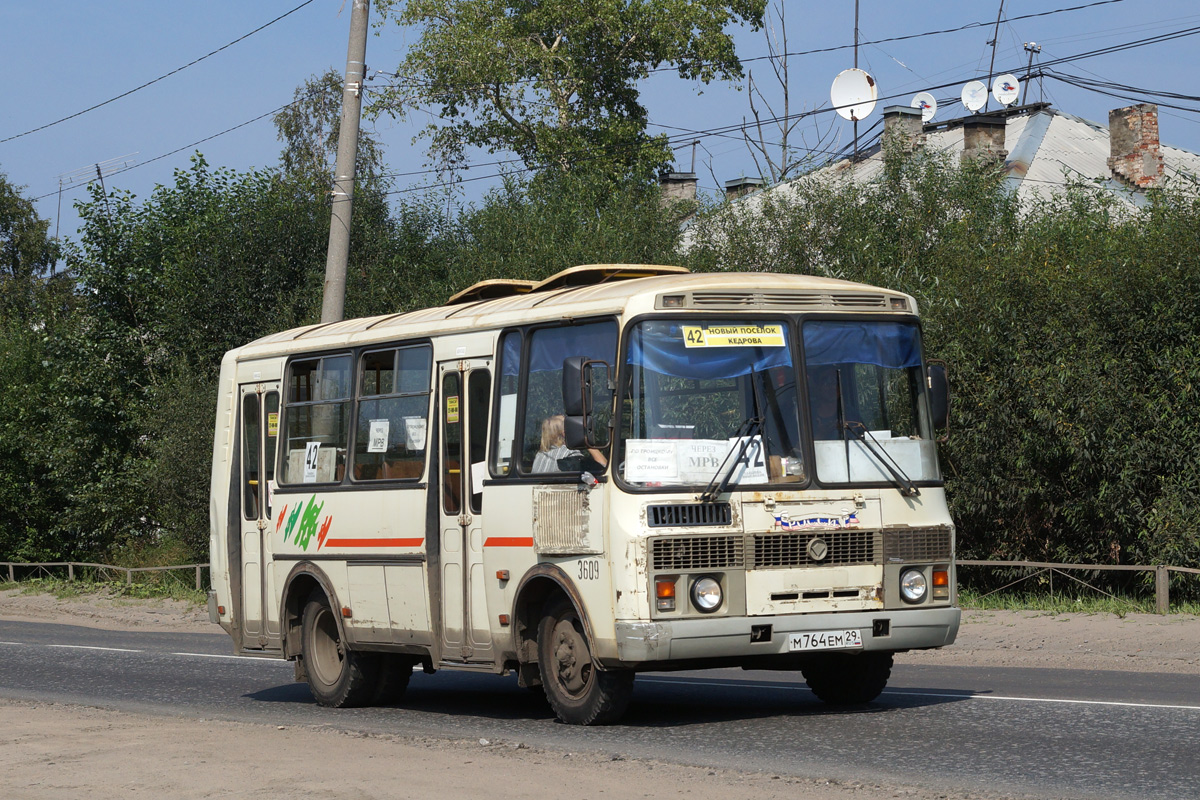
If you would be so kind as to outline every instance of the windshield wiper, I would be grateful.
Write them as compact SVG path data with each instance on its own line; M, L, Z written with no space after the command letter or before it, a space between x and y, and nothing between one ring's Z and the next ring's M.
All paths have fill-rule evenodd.
M699 498L700 503L709 503L715 501L717 497L725 491L738 464L742 462L755 434L762 428L763 417L752 417L746 419L739 428L737 434L739 445L736 449L737 456L733 463L726 472L725 468L736 448L731 447L717 469L706 488Z
M862 422L854 421L845 421L842 426L859 440L864 446L891 475L903 497L915 497L920 495L920 491L899 465L866 428Z

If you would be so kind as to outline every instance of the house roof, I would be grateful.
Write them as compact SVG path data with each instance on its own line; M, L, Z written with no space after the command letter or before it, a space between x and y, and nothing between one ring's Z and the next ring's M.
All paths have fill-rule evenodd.
M1007 183L1023 200L1050 194L1060 189L1071 179L1100 181L1125 203L1141 206L1145 201L1145 192L1115 179L1107 163L1110 153L1108 127L1058 110L1044 102L1013 109L1004 117ZM734 202L752 207L772 192L792 193L800 181L868 182L878 177L883 167L882 152L878 135L857 162L841 159L793 181L782 183L767 190L740 198ZM964 149L964 119L957 119L925 126L925 149L960 156ZM1162 144L1161 149L1167 181L1186 176L1194 182L1200 174L1200 154Z

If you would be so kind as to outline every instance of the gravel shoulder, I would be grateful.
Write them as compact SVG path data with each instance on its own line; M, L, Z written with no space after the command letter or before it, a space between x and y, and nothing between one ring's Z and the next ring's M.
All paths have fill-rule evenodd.
M735 800L875 800L900 797L929 797L928 790L841 780L837 775L814 779L711 769L594 753L577 754L529 748L518 742L462 741L395 736L368 736L319 727L283 727L147 716L101 709L0 698L0 770L13 797L52 798L85 794L97 798L155 794L182 798L308 796L339 798L391 797L402 784L405 795L478 796L481 786L501 787L495 796L506 798L544 798L571 786L589 796L617 798L718 796ZM898 655L900 663L957 665L1032 666L1082 670L1123 670L1200 675L1200 617L988 611L967 611L956 644L943 650ZM181 602L96 596L65 599L0 590L0 619L82 625L101 629L218 633L203 610ZM1001 795L954 795L969 800L998 800ZM311 754L320 752L320 763L338 767L314 767Z

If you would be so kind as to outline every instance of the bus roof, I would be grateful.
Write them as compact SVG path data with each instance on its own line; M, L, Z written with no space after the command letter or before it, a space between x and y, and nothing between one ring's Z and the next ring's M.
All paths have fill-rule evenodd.
M915 300L901 292L837 279L803 275L733 272L689 273L685 268L648 265L606 264L570 268L537 284L521 281L483 281L455 295L447 305L406 312L309 325L265 336L232 352L240 358L279 355L302 351L327 349L443 333L504 327L541 321L551 321L625 312L642 313L655 310L662 295L680 298L672 310L793 312L800 311L881 311L916 313Z

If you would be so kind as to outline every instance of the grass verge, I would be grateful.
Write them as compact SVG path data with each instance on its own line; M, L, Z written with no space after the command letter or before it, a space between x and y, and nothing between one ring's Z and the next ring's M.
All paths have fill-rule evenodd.
M24 581L0 583L0 591L18 589L24 594L49 594L59 599L69 599L90 596L99 596L138 599L168 599L177 600L200 606L206 605L207 600L206 592L195 590L194 585L184 585L181 581L168 578L142 582L137 580L132 585L119 581L84 578L73 580L54 577L41 577Z
M965 609L1041 611L1051 613L1110 613L1121 617L1131 613L1155 614L1155 603L1153 598L1124 596L1086 595L1052 594L1045 592L1010 592L990 594L967 588L959 587L959 606ZM1192 601L1172 601L1169 613L1200 615L1200 603Z

